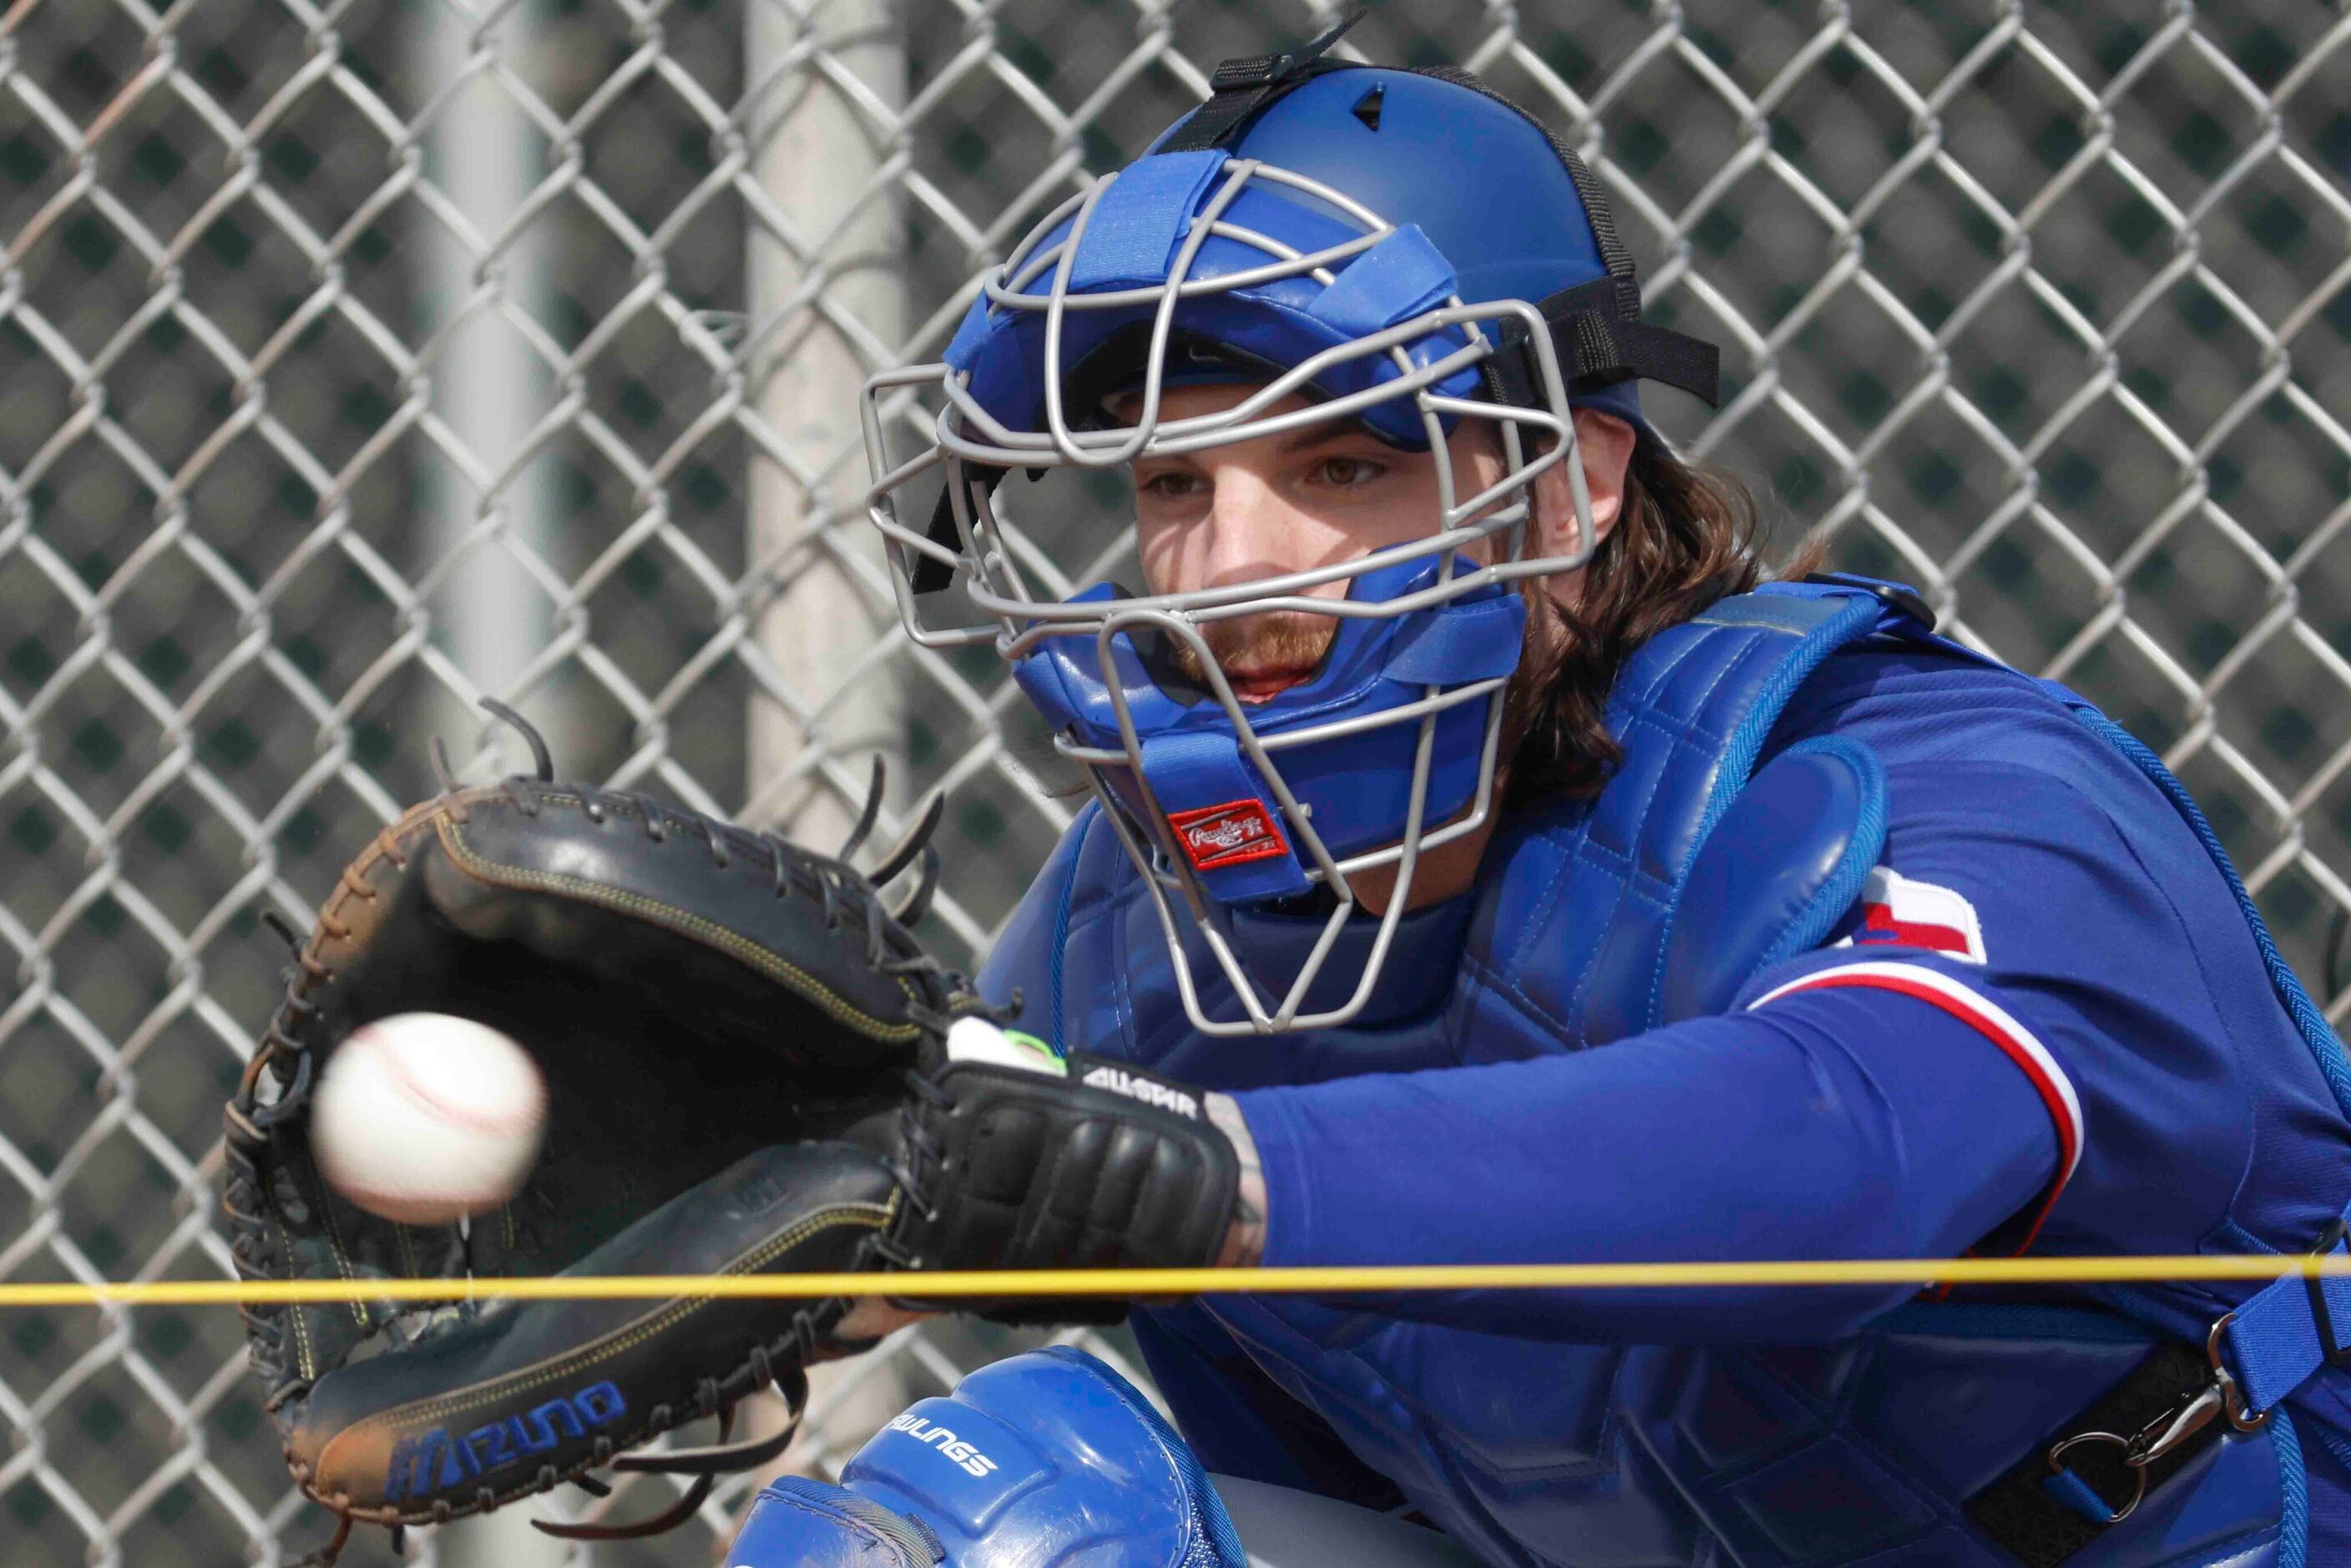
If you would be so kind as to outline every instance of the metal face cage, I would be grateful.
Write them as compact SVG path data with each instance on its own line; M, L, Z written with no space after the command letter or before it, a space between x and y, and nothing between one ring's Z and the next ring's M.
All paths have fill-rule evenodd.
M1263 711L1253 720L1211 653L1202 628L1217 621L1279 612L1388 621L1501 584L1572 570L1587 561L1596 542L1564 380L1541 312L1525 300L1466 304L1458 298L1272 372L1229 408L1181 419L1162 417L1171 342L1186 303L1299 277L1330 287L1344 266L1397 231L1395 225L1325 183L1249 159L1231 158L1182 237L1164 283L1089 294L1071 290L1071 267L1113 175L1054 210L980 286L989 310L1043 317L1042 430L1015 429L972 393L970 372L937 363L885 371L867 381L862 412L872 476L868 514L885 539L903 622L918 644L938 649L989 643L1015 661L1053 638L1090 638L1116 721L1116 744L1093 743L1064 728L1055 748L1081 765L1151 893L1192 1025L1214 1036L1335 1027L1356 1018L1370 998L1407 904L1421 854L1480 831L1489 817L1508 676L1423 687L1416 700L1370 716L1288 726ZM998 505L997 483L1008 470L1119 467L1143 456L1187 454L1351 419L1408 400L1435 463L1439 504L1426 534L1342 562L1218 588L1071 602L1072 593L1103 580L1119 545L1067 570ZM1205 686L1278 809L1309 881L1331 894L1322 928L1294 976L1269 986L1249 969L1232 938L1231 912L1179 848L1143 765L1143 740L1114 661L1121 644L1152 634L1193 652ZM1344 856L1334 853L1280 764L1280 754L1386 727L1414 725L1409 805L1395 842ZM1132 424L1110 424L1065 404L1064 326L1075 312L1149 310L1150 338ZM1485 710L1477 781L1469 807L1444 823L1426 821L1431 759L1441 714L1482 700ZM1341 243L1305 252L1225 215L1251 184L1279 189L1344 215L1359 232ZM1571 549L1542 556L1530 529L1536 477L1562 462L1574 504ZM1447 437L1466 420L1492 421L1504 458L1501 477L1463 497ZM890 457L883 402L909 388L940 400L928 446L901 462ZM1498 352L1523 353L1536 401L1526 407L1459 392ZM974 623L935 626L925 613L920 579L960 572ZM1212 956L1247 1016L1210 1018L1197 986L1187 925ZM1357 877L1393 866L1394 886L1369 944L1341 942L1363 899ZM1364 576L1417 559L1435 561L1429 585L1384 600L1352 596ZM1217 276L1195 276L1195 263L1211 236L1238 241L1264 254L1264 263ZM1310 998L1343 945L1361 949L1361 968L1343 1000L1310 1008ZM944 495L925 522L901 514L910 485L944 473ZM1371 383L1332 395L1329 382L1350 373Z

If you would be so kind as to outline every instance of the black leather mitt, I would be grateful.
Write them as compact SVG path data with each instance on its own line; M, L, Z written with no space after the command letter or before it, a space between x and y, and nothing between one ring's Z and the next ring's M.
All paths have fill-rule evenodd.
M540 776L449 792L406 813L350 865L297 955L281 1003L227 1112L225 1206L236 1265L255 1280L790 1272L886 1267L875 1247L903 1214L897 1176L829 1140L902 1102L910 1071L935 1063L951 1018L977 1006L905 931L937 873L922 829L872 873L641 797L554 783L544 745L527 727ZM609 1466L682 1471L703 1478L652 1530L688 1516L717 1472L764 1462L787 1441L628 1458L623 1451L776 1381L799 1406L801 1365L832 1350L848 1302L723 1301L671 1300L248 1307L249 1350L299 1485L341 1515L338 1548L355 1519L395 1526L474 1513ZM400 1225L359 1209L323 1185L308 1138L310 1090L341 1040L370 1019L415 1010L456 1014L484 1022L528 1048L549 1083L548 1138L526 1186L511 1203L450 1229ZM921 886L894 911L874 891L923 854Z

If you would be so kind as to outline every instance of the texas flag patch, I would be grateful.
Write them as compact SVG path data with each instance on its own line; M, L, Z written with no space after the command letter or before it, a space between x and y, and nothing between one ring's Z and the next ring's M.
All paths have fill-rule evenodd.
M1882 865L1870 871L1863 893L1861 927L1834 946L1903 946L1940 952L1967 962L1984 964L1988 959L1976 908L1968 899L1949 888L1905 877Z

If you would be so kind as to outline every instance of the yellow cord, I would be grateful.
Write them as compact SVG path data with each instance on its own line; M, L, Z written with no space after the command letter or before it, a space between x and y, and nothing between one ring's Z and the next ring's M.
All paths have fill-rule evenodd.
M1057 1296L1172 1297L1205 1293L1330 1293L1420 1291L1974 1285L2065 1285L2182 1281L2269 1281L2288 1275L2351 1277L2351 1254L1831 1260L1653 1263L1463 1265L1227 1269L1128 1269L810 1274L258 1281L217 1280L0 1284L0 1308L318 1303L371 1301L665 1299L675 1298L786 1299L911 1294L925 1299Z

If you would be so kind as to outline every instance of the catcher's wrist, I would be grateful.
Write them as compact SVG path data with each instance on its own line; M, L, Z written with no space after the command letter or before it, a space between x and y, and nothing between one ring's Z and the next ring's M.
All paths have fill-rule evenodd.
M1255 1267L1262 1263L1267 1228L1267 1195L1262 1166L1254 1138L1236 1101L1230 1095L1212 1093L1204 1097L1207 1119L1234 1148L1238 1174L1234 1214L1216 1261L1218 1267Z

